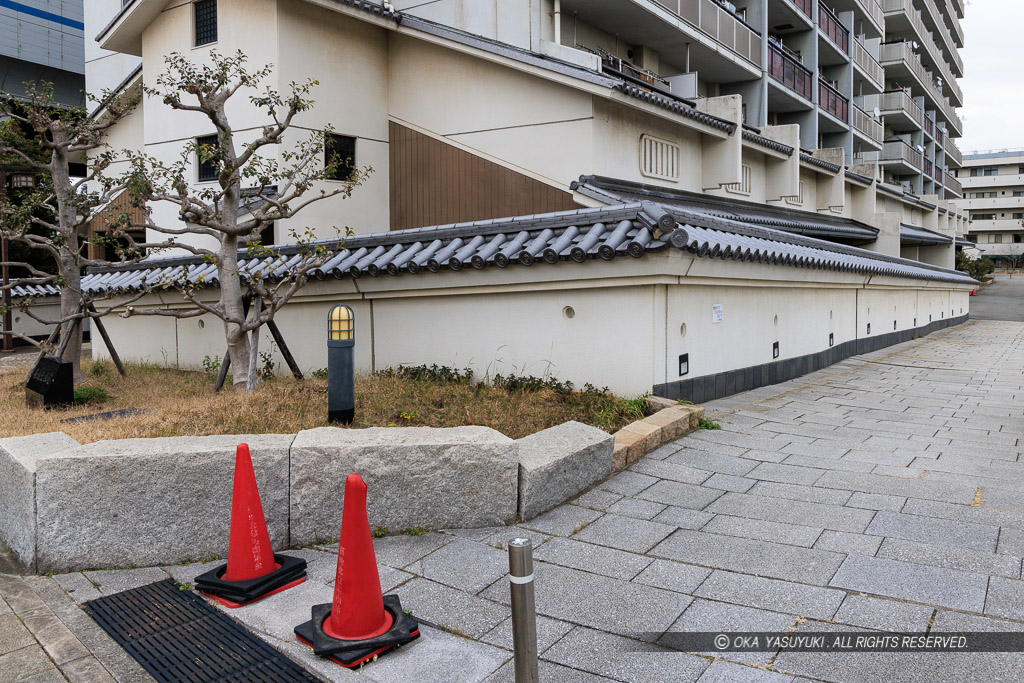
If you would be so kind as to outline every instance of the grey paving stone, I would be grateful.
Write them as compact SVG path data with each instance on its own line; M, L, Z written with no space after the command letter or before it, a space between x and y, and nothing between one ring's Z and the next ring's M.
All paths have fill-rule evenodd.
M1024 620L1024 581L996 576L990 578L987 598L984 609L985 614L1005 617L1017 620Z
M813 547L817 549L836 552L851 553L870 556L875 555L883 539L882 537L828 530L824 530Z
M449 629L453 629L472 638L479 638L510 615L508 608L490 600L470 595L462 591L421 578L415 578L404 585L399 593L403 608L433 624ZM498 582L489 589L508 595L508 585Z
M714 472L666 461L652 460L645 457L630 466L629 471L640 473L656 477L660 479L666 479L696 485L705 482Z
M663 460L680 450L682 447L675 443L667 443L646 454L644 458L651 460Z
M830 469L846 471L865 472L869 472L873 469L873 465L869 463L857 462L840 459L832 459L810 456L794 455L790 455L783 462L783 464L814 468L821 470Z
M715 516L713 513L700 511L673 506L670 506L654 518L653 521L678 527L683 528L696 530L702 527Z
M54 575L53 578L76 602L80 603L101 597L102 595L96 587L80 572L75 572L71 573Z
M555 681L567 683L599 683L614 680L609 678L599 676L543 660L539 660L538 665L538 676L541 681ZM514 683L515 679L514 662L509 661L496 672L486 679L484 683Z
M1024 510L1024 492L1002 490L998 488L999 484L991 486L987 486L983 489L982 494L984 504L990 507L1003 510Z
M599 511L606 511L608 507L624 497L620 494L603 490L599 488L595 488L585 493L572 501L576 505Z
M899 449L892 451L880 450L864 451L853 449L841 459L850 462L867 463L873 465L886 465L900 467L906 467L917 458L922 457L923 453Z
M535 565L535 595L538 614L624 635L664 632L692 600L689 596L644 585L614 579L537 561ZM480 595L509 605L509 590L507 585L493 585Z
M756 464L767 463L779 463L789 457L789 455L776 448L769 450L754 448L748 450L743 454L742 458L755 462ZM781 442L778 446L782 446Z
M994 509L985 502L986 490L982 489L982 505L978 507L973 507L969 504L958 504L912 498L908 498L903 510L903 514L911 514L973 523L986 524L1024 530L1024 511Z
M502 551L507 552L509 541L515 538L527 538L531 540L532 544L535 549L552 538L550 535L535 531L524 526L520 526L506 527L495 533L484 541L485 544Z
M14 613L0 616L0 655L36 644L35 640L31 633L27 630L20 619Z
M1020 557L1024 551L1024 532L1017 529L1005 528L1000 530L997 552L1001 554L1005 554L1009 556L1016 556Z
M523 523L520 526L538 531L547 534L557 536L568 536L572 534L601 517L602 513L575 505L563 505L536 518Z
M660 503L633 498L624 498L619 501L608 508L608 512L618 515L648 520L652 519L668 507L667 505Z
M54 665L40 647L34 645L25 647L0 655L0 682L5 683L11 682L54 669Z
M430 533L422 535L395 535L372 539L377 563L398 569L402 568L422 558L449 543L454 542L454 538L448 535L439 533ZM337 552L336 547L333 552Z
M837 611L845 596L842 591L738 573L716 570L697 589L695 596L758 608L820 619L830 619Z
M722 430L700 430L690 434L690 440L707 442L713 444L722 444L743 447L750 449L761 449L772 452L790 442L786 440L775 440L768 436L750 435Z
M899 479L872 474L862 473L829 471L816 482L816 486L854 491L892 495L902 495L910 497L964 504L970 504L974 498L975 491L974 487L941 482Z
M574 628L574 624L543 616L536 616L538 652L541 654L554 643ZM481 641L509 650L513 650L513 642L512 621L510 617L503 621L482 637Z
M889 495L871 494L860 492L855 492L845 506L850 507L872 510L885 510L893 512L899 512L905 503L907 498L900 496Z
M956 570L926 566L882 558L849 555L830 582L829 586L938 606L977 612L983 612L988 581L988 576Z
M837 459L844 455L849 449L834 444L826 441L817 441L811 444L791 443L782 448L782 452L798 455Z
M738 448L733 453L711 452L705 449L684 448L668 458L666 461L699 469L740 476L744 475L756 466L757 462L737 457L747 450Z
M762 540L804 547L812 547L821 533L822 529L770 521L725 515L719 514L700 530L706 532Z
M622 681L643 681L651 683L674 683L696 680L710 664L707 660L688 654L665 649L657 646L587 628L577 628L549 649L544 658L566 666Z
M639 493L657 482L659 478L627 470L610 478L610 479L599 485L601 489L626 496L635 496Z
M895 538L885 538L876 556L919 564L962 570L974 573L1013 578L1019 578L1021 567L1021 557L945 545L924 543Z
M792 676L787 675L725 661L718 660L713 662L710 666L698 680L698 683L786 683L793 680Z
M870 629L894 632L925 632L934 611L932 608L894 600L888 600L849 593L844 600L833 620L840 623Z
M176 581L180 583L194 583L196 577L218 566L225 564L225 560L218 559L208 562L198 562L165 566L161 568Z
M967 548L979 551L995 552L999 527L927 518L916 515L907 515L885 511L878 511L865 533L893 538L899 538L926 543Z
M145 585L168 578L168 574L158 566L149 568L97 571L90 571L84 572L85 577L94 584L102 595L109 595Z
M107 671L97 659L91 656L87 656L61 665L62 672L71 683L115 683L116 679Z
M58 669L54 668L25 678L16 679L21 683L64 683L69 680ZM101 678L97 675L89 679L72 679L75 680L89 680L89 683L99 683L102 681L115 681L100 667L102 674L96 673L100 675L105 675L107 678Z
M591 543L636 553L643 553L647 551L675 530L675 527L655 522L607 514L572 536L576 540Z
M52 613L28 617L24 618L24 624L43 648L48 656L59 666L77 659L90 656L89 652L64 624Z
M680 529L650 551L651 555L715 568L748 573L817 585L826 585L842 562L843 556L835 553L765 542Z
M745 476L749 478L782 483L805 485L811 485L824 474L824 470L777 463L762 463Z
M266 634L281 640L294 640L294 626L309 620L311 616L311 608L315 605L333 602L334 587L308 581L281 593L274 595L257 602L232 610L228 610L210 601L210 604L231 616L259 634ZM401 596L404 609L408 609L404 593Z
M654 561L645 569L633 579L634 582L682 593L692 594L695 589L713 572L708 569L682 563L658 559Z
M689 632L785 632L797 623L797 616L702 599L697 598L671 627L670 632L674 634ZM764 666L774 657L774 652L703 652L704 655L717 657L756 666Z
M534 555L537 560L594 573L618 579L629 580L633 578L652 562L651 558L573 539L554 538L538 548Z
M662 480L638 494L640 498L670 505L700 510L705 508L723 494L721 491L701 487L674 481Z
M368 679L385 683L401 680L445 683L449 681L460 681L475 682L484 680L502 666L509 658L508 652L488 644L477 642L435 629L421 626L421 637L412 643L388 654L362 669L360 674Z
M286 555L305 559L307 563L306 573L307 581L325 584L332 584L336 577L338 560L336 552L332 553L310 548L294 549L285 551ZM384 566L387 571L396 571L388 567ZM379 567L379 572L383 571Z
M457 539L409 566L410 571L433 581L474 594L478 592L508 573L508 554L482 543L461 539Z
M745 492L758 482L755 480L738 476L716 473L703 483L703 486L726 491L739 492Z
M747 492L753 495L815 503L834 505L844 505L850 498L852 492L783 483L758 481L758 483Z
M500 527L496 526L476 528L448 529L442 529L441 532L450 535L475 541L484 541L498 531L505 528L505 524Z
M801 525L813 525L817 528L821 528L851 532L864 532L875 513L871 511L800 501L781 501L777 499L751 494L728 493L707 508L708 512Z

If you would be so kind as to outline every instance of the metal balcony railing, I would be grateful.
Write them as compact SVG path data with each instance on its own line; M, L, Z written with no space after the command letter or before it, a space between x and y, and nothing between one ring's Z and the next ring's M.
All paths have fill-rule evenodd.
M947 172L944 174L943 183L947 190L953 192L959 197L963 197L963 191L961 183L955 178Z
M945 146L945 151L948 157L955 162L957 167L961 167L963 163L962 153L952 139L947 139Z
M923 164L923 156L919 151L911 147L904 141L897 139L895 140L885 141L881 157L882 162L903 162L917 169L921 169Z
M812 14L813 0L790 0L801 12L809 18L812 18Z
M654 0L660 5L674 13L687 23L757 67L761 68L761 50L762 38L760 33L752 28L736 15L714 0Z
M884 83L884 70L877 60L870 54L865 46L856 39L852 41L852 55L854 62L874 83L879 90L883 89Z
M856 0L857 3L868 17L873 21L884 35L884 10L877 0Z
M932 33L927 27L920 11L915 8L914 0L883 0L883 7L886 14L893 15L902 13L906 16L920 44L929 57L931 62L936 65L936 71L943 80L944 86L949 88L955 97L957 102L963 102L962 92L942 50L935 41Z
M819 2L818 22L821 32L825 34L844 53L849 53L849 47L850 37L848 29L840 23L838 17L823 2Z
M857 105L852 105L852 120L854 129L866 136L880 145L883 143L884 131L883 126L880 121L876 120Z
M962 59L958 53L950 31L943 17L943 13L939 8L934 0L924 0L924 5L929 17L936 28L938 33L943 41L947 56L958 66L958 72L963 74L963 64Z
M849 123L849 100L839 92L836 88L826 81L819 77L819 106L833 116L846 123Z
M887 64L902 62L918 81L922 89L926 91L949 124L958 134L962 132L962 122L955 112L952 106L937 88L930 75L913 52L909 44L902 41L901 42L883 43L880 48L880 61L884 67Z
M942 129L937 126L935 128L935 137L938 144L942 145L944 141L945 135Z
M943 168L936 162L933 166L933 171L932 176L935 181L941 182L942 177L943 173Z
M923 161L923 171L926 176L934 176L933 162L926 158Z
M935 136L935 128L934 124L932 120L926 116L923 121L924 125L924 130L928 136L934 138Z
M892 112L901 111L905 112L907 116L917 123L921 124L924 117L922 109L908 93L904 90L896 90L883 93L878 100L881 103L878 105L883 112ZM865 102L873 98L865 98Z
M797 61L797 59L786 52L779 46L770 41L768 53L768 73L772 78L781 83L809 101L812 99L812 72Z

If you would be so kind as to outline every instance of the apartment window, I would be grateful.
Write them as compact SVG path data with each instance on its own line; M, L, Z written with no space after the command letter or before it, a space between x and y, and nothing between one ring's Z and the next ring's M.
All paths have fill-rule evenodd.
M200 46L215 43L218 38L217 15L217 0L200 0L193 3L194 11L194 24L195 46Z
M1024 174L1024 165L1020 165L1022 166L1018 166L1018 174Z
M1022 243L1023 240L1024 242L1024 235L1023 235L1019 233L1015 233L1012 235L1013 241L1013 243Z
M1002 243L1002 235L998 234L990 233L988 237L988 242L995 244Z
M995 220L997 214L993 213L986 213L984 214L973 214L969 217L973 220Z
M333 134L328 134L325 139L325 166L334 161L337 165L327 177L327 180L346 181L351 178L356 165L355 137Z
M218 142L217 135L196 137L196 152L197 178L199 182L208 182L218 180L220 164L217 159L209 158L209 155L216 154Z
M998 175L998 167L985 167L983 168L974 168L970 169L970 177L993 176Z
M1024 219L1024 212L1016 212L1012 214L1012 218L1015 219Z
M1024 190L1015 190L1011 193L1013 197L1024 197Z

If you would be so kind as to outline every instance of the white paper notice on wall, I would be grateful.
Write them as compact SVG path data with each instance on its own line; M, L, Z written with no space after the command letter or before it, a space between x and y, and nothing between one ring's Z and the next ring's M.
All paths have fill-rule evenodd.
M712 309L712 323L715 324L724 322L724 306L721 304L713 304Z

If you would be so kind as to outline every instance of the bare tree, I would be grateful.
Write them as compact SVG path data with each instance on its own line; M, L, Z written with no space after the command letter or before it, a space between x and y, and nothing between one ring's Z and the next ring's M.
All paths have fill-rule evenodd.
M273 222L292 218L310 204L335 196L348 197L372 169L356 169L348 159L324 159L325 143L331 129L314 132L288 149L281 142L297 115L312 108L310 93L317 82L291 83L285 95L261 84L273 72L270 65L250 71L241 50L230 57L210 52L210 65L195 65L177 52L165 57L166 69L145 92L176 111L203 114L216 131L216 144L187 143L178 160L168 164L146 155L134 154L130 185L149 210L146 227L172 237L203 236L217 240L216 251L179 239L176 245L217 265L219 292L216 302L203 301L200 283L190 280L188 271L174 280L150 285L176 288L190 305L183 309L128 307L123 316L143 315L187 318L210 314L223 321L234 389L251 390L257 381L258 333L305 283L307 272L326 261L327 249L312 240L313 230L291 231L294 244L288 257L270 250L259 241L260 233ZM228 118L229 100L240 92L267 120L255 136L238 135ZM216 186L192 187L192 169L197 160L217 167ZM159 224L152 219L154 202L168 202L176 206L181 227ZM267 260L269 269L239 269L239 258ZM313 188L318 181L337 178L340 169L345 175L334 187ZM244 298L251 295L256 304L251 316L246 314Z
M142 259L148 249L167 245L135 242L128 233L127 213L112 211L104 232L89 236L88 225L125 188L104 175L116 157L104 140L108 131L136 107L140 97L131 91L119 94L106 93L96 114L91 116L86 108L65 106L54 102L52 85L30 86L25 99L0 95L0 139L0 159L17 162L32 179L31 187L0 191L0 234L11 242L52 256L55 268L42 268L38 259L7 260L1 263L18 274L0 289L49 284L60 289L60 317L52 319L42 317L35 311L35 297L21 297L9 305L39 322L55 326L60 335L60 347L54 347L55 334L43 343L11 330L11 334L38 346L42 354L53 354L73 364L76 382L83 380L80 366L83 320L110 314L112 306L98 308L93 304L105 297L88 298L81 289L82 273L88 267L121 267ZM89 244L105 248L112 244L117 255L115 260L89 258ZM84 176L72 177L72 165L86 160L90 161ZM0 314L9 309L0 304Z

